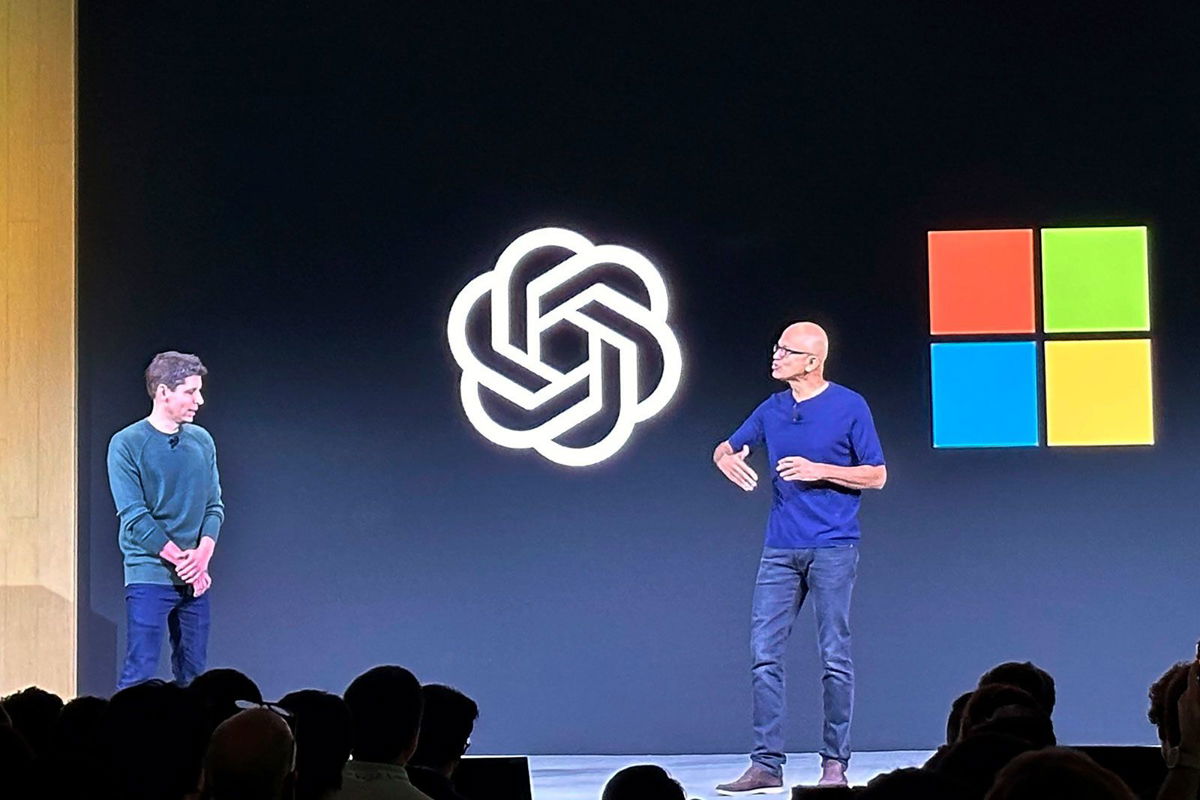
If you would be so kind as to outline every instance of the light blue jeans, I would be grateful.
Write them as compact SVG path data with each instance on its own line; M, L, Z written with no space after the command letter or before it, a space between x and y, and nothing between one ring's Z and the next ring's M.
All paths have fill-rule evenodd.
M822 760L837 760L846 765L850 757L850 731L854 694L854 680L849 623L850 606L859 555L857 544L814 549L783 549L767 547L763 550L754 593L751 631L754 745L751 761L780 776L785 760L783 734L786 704L784 655L796 616L810 593L814 607L818 642L824 669L822 680L824 715Z

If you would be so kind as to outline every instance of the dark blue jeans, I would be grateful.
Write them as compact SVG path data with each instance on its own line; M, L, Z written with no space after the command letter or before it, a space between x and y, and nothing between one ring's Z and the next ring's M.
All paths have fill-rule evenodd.
M170 638L172 671L177 684L186 685L205 670L210 619L209 597L207 593L198 598L194 597L191 587L141 583L126 586L127 634L126 658L117 688L121 689L154 678L161 650L164 630L168 630Z
M784 655L797 614L810 593L814 604L818 643L824 669L822 681L824 714L822 760L837 760L846 765L850 757L850 730L854 693L854 680L849 623L849 613L858 560L858 548L855 544L815 549L792 549L764 548L757 577L753 603L751 636L755 746L750 759L778 776L785 761L783 732L786 704Z

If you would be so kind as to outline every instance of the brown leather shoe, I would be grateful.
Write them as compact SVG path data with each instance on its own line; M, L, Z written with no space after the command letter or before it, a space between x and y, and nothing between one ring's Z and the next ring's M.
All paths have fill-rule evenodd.
M845 774L846 767L839 761L832 759L826 759L822 765L822 775L818 782L817 786L848 786L848 781Z
M716 792L721 795L778 794L784 791L781 775L775 775L763 767L757 764L752 764L737 781L716 786Z

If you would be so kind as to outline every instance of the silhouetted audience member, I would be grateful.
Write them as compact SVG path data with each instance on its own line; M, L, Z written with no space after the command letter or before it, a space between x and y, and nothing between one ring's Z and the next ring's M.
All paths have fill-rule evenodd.
M454 787L453 774L469 744L474 725L479 713L478 706L471 698L451 687L438 684L430 684L422 686L423 710L417 749L409 763L409 776L415 786L435 800L464 800Z
M237 701L246 701L261 705L263 699L259 688L251 678L236 669L226 668L215 668L207 671L196 677L186 689L194 697L200 710L206 732L210 736L219 724L240 711L237 705Z
M602 794L602 800L685 800L685 794L681 785L670 776L665 769L656 765L645 764L626 767L616 772L606 784Z
M0 797L9 798L33 797L32 787L34 755L24 738L10 725L0 725Z
M416 750L423 705L423 698L420 684L412 673L400 666L378 666L354 679L345 691L344 699L351 712L353 731L352 759L345 767L339 800L429 800L428 796L418 790L410 781L405 766Z
M1150 720L1157 728L1167 773L1158 796L1159 800L1193 800L1200 795L1200 661L1174 665L1150 689L1151 706L1148 715Z
M916 797L925 800L959 800L966 795L964 788L946 776L929 770L913 768L904 768L876 776L861 790L853 796L862 800L911 800Z
M991 787L997 773L1015 757L1033 749L1027 741L1002 734L980 733L965 738L950 748L933 771L962 787L963 798L982 798Z
M158 680L152 680L120 690L111 699L102 719L102 730L109 796L123 800L173 800L196 792L199 785L203 756L207 743L200 713L192 696L184 688Z
M961 725L960 740L966 738L976 728L997 717L1031 714L1046 716L1041 704L1026 691L1015 686L999 684L988 684L978 688L973 692L964 709Z
M353 731L350 711L341 697L318 690L303 690L287 694L278 704L294 715L297 756L296 800L327 800L335 796L342 785L342 772L351 752Z
M63 757L74 758L94 751L101 740L102 721L109 704L108 699L92 696L80 696L67 703L60 712L57 723L53 732L51 752Z
M296 773L296 750L294 737L288 724L279 714L267 708L253 708L236 713L215 728L204 761L204 783L206 796L212 800L292 800Z
M52 743L46 760L47 766L43 774L54 794L60 797L85 797L94 791L96 779L104 771L102 722L108 706L108 699L83 695L68 702L61 711L52 738Z
M1171 666L1149 689L1150 707L1148 711L1148 720L1156 726L1158 737L1164 749L1179 746L1181 736L1177 706L1186 688L1190 662L1181 662Z
M959 740L960 736L963 716L967 705L973 695L974 691L969 691L963 693L953 701L947 722L946 745L953 745Z
M1137 800L1132 792L1116 774L1100 766L1087 756L1074 750L1056 747L1043 749L1019 755L1000 771L991 790L986 796L987 800L1067 800L1071 798L1086 798L1090 800Z
M971 728L971 735L983 733L997 733L1013 736L1029 742L1035 749L1058 745L1051 718L1039 708L1031 708L1018 704L1000 707L993 711L991 717Z
M11 725L25 740L34 754L35 758L40 758L48 752L58 717L64 705L62 698L57 695L32 686L1 699L0 701L11 720Z
M1028 692L1039 704L1047 715L1051 717L1056 701L1056 692L1054 678L1047 672L1028 661L1026 662L1006 662L998 665L989 670L979 679L978 686L997 684L1015 686Z
M962 694L953 701L947 720L946 733L946 740L924 764L923 768L929 770L936 768L949 749L959 740L963 715L966 706L974 692L969 691Z

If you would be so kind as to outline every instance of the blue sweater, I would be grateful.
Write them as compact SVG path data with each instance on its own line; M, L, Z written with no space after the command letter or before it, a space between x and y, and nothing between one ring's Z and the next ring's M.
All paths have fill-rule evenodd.
M124 557L125 584L142 583L173 585L185 585L172 566L158 555L169 539L182 549L195 548L203 535L217 540L224 515L214 442L210 434L197 424L183 424L177 434L164 434L143 419L117 432L110 441L107 458L109 481L120 523L119 544Z

